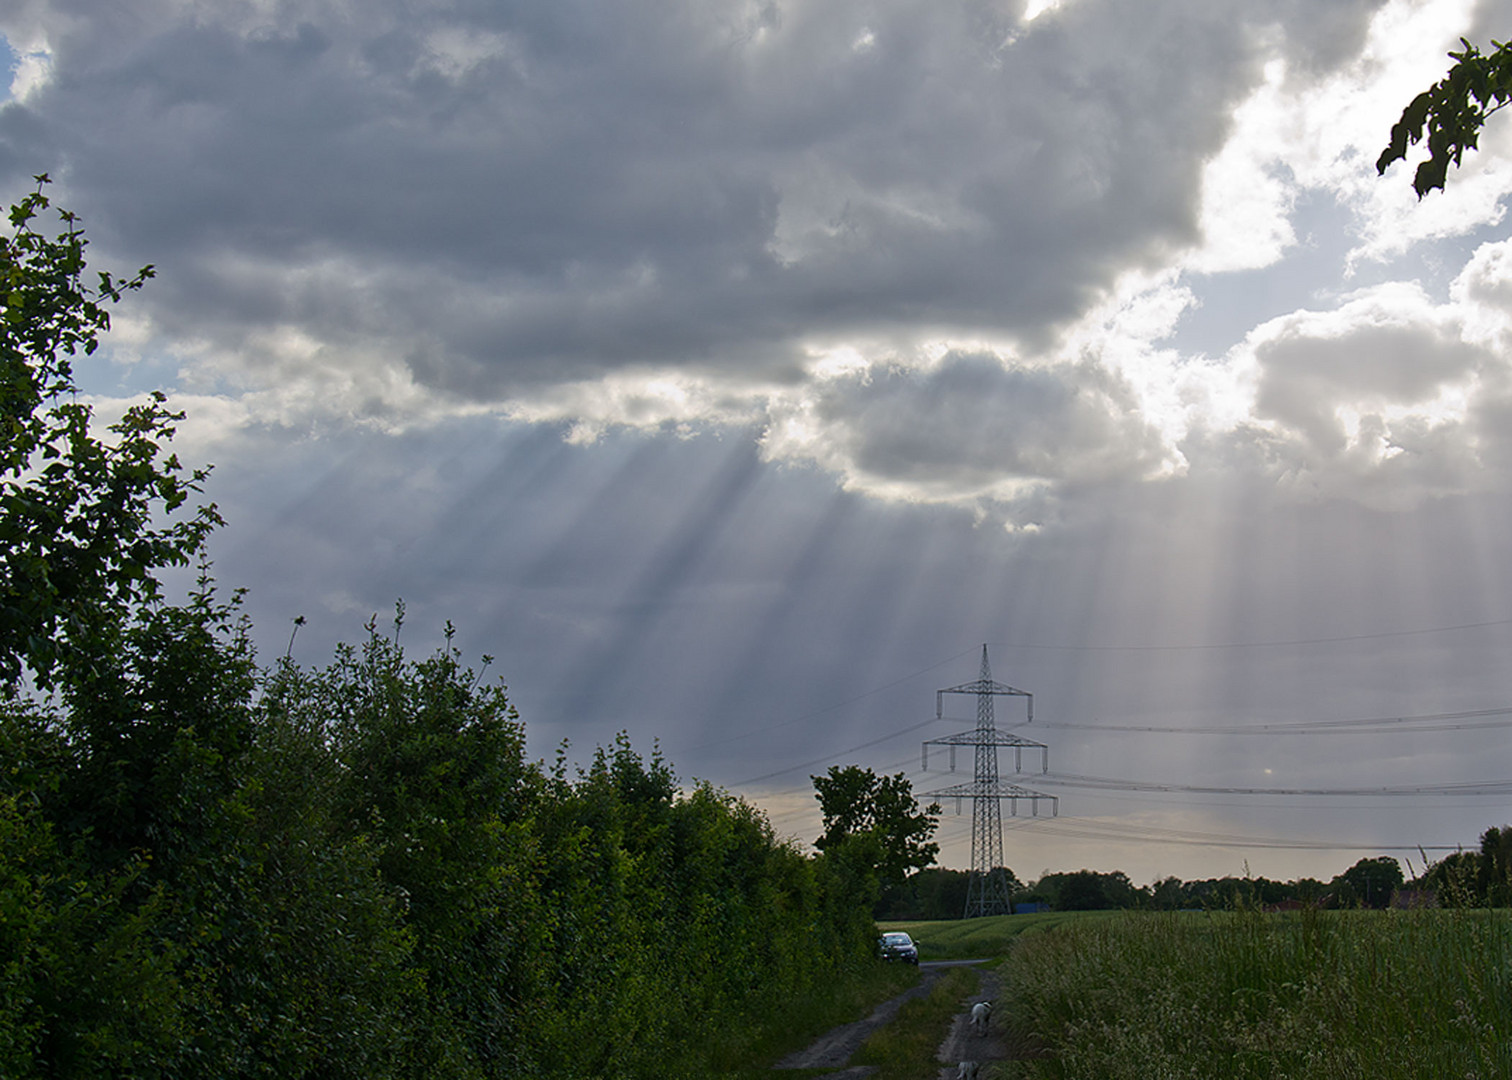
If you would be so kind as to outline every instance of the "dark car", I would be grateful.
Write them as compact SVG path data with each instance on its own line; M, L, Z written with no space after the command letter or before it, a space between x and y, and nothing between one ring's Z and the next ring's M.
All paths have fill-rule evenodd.
M903 932L887 932L879 940L879 949L881 957L885 960L901 960L917 965L919 961L917 947L908 934Z

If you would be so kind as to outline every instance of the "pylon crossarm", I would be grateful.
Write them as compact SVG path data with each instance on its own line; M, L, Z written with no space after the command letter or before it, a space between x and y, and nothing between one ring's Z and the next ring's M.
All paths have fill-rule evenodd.
M1006 782L999 781L995 783L972 782L953 785L920 794L929 797L988 799L1030 798L1048 800L1059 798Z
M1015 750L1015 772L1022 772L1022 752L1025 748L1041 750L1041 772L1048 772L1048 748L1045 744L1016 735L994 729L975 729L968 731L924 741L920 763L924 770L928 770L929 746L948 746L950 750L950 771L955 771L956 763L955 752L957 746L994 747L1009 747Z
M986 745L1004 747L1023 747L1047 749L1046 744L994 729L985 731L978 729L924 741L926 745Z
M989 695L1022 697L1028 699L1028 719L1032 722L1033 716L1032 693L1008 685L987 680L977 681L937 691L937 718L943 718L943 703L945 694L968 694L979 697Z
M938 690L936 695L942 695L948 693L991 693L1026 697L1033 696L1030 692L991 680L978 679L968 683Z

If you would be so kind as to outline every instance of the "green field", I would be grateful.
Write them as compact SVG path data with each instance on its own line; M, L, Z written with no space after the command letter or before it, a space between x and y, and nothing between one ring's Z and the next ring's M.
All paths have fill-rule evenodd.
M918 945L921 960L991 959L1003 956L1013 940L1022 934L1040 932L1070 923L1104 920L1122 915L1118 912L1049 912L1043 913L986 917L960 920L886 922L877 924L882 931L907 931Z
M888 924L916 935L926 958L997 954L1006 990L1000 1015L1044 1054L1037 1059L996 1064L992 1076L1039 1080L1145 1080L1152 1078L1264 1080L1385 1080L1451 1077L1484 1080L1512 1077L1512 911L1407 911L1159 913L1015 916L948 923Z

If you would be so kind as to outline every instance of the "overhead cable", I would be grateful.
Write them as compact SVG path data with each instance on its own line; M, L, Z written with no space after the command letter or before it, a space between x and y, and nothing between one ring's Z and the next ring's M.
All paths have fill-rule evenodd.
M1180 793L1270 796L1338 796L1342 797L1475 795L1480 796L1512 796L1512 780L1477 781L1434 784L1418 784L1360 788L1261 788L1257 787L1193 785L1058 773L1051 772L1037 777L1039 783L1094 790L1136 791Z

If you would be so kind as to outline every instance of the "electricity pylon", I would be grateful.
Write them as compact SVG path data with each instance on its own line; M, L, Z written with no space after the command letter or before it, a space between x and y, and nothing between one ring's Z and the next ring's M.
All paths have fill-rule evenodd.
M1053 816L1058 810L1058 798L998 780L998 747L1013 747L1016 773L1021 772L1024 748L1041 750L1042 772L1048 770L1048 749L1044 744L996 729L994 719L994 696L1013 696L1027 699L1027 723L1033 720L1033 694L991 680L987 649L984 643L979 680L937 691L937 718L943 719L943 703L945 694L975 694L977 698L977 724L974 730L923 742L923 768L928 770L928 748L932 745L949 745L953 772L957 746L974 746L974 778L971 783L959 784L927 793L931 796L955 797L958 815L962 798L973 800L972 858L964 917L1011 913L1011 906L1003 856L1001 802L1008 799L1011 815L1016 815L1019 801L1028 801L1035 817L1041 800L1049 801Z

